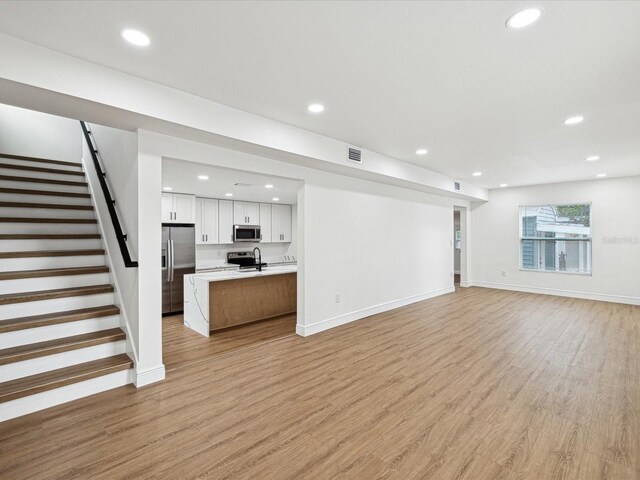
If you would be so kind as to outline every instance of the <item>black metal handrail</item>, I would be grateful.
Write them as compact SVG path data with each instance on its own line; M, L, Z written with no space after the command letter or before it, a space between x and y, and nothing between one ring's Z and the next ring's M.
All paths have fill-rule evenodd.
M122 256L124 261L125 267L138 267L138 262L132 260L126 243L128 235L123 232L117 213L115 206L115 199L113 199L106 181L106 172L103 170L98 157L98 152L96 144L92 139L92 135L85 121L80 121L85 140L90 151L99 182L104 196Z

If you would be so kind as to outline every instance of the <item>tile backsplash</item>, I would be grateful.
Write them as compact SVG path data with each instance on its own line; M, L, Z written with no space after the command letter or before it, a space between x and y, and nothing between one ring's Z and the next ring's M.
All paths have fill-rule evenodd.
M196 245L196 269L204 269L220 267L226 265L227 252L242 251L251 251L256 246L260 248L262 255L263 262L272 263L287 261L293 261L297 259L296 254L296 249L294 243L246 243L242 244L222 245Z

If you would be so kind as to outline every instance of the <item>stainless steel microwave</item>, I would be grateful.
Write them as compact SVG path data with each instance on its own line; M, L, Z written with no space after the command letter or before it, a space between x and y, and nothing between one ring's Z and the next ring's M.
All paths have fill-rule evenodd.
M233 238L234 242L260 242L262 237L261 236L261 227L258 225L234 225L233 230Z

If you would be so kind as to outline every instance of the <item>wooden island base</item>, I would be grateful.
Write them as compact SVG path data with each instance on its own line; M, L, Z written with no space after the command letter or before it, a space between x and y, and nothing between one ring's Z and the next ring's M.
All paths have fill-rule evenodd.
M297 273L288 273L286 274L272 275L214 282L209 282L209 330L213 331L296 312L297 304Z

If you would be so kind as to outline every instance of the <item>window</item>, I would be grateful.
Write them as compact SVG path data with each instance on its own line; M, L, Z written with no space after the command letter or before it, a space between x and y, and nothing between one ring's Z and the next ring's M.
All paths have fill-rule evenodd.
M572 204L570 205L554 205L520 206L520 234L521 270L591 274L591 204Z

